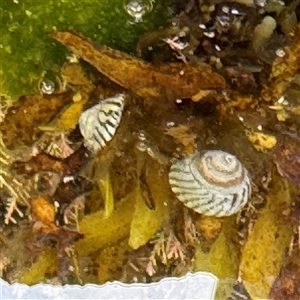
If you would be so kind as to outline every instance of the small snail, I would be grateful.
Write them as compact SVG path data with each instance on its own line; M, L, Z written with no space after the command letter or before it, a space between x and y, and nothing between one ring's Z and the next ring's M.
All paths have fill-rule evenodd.
M169 174L169 180L172 190L181 202L186 206L199 213L211 216L215 216L219 217L232 215L240 210L247 202L251 194L251 182L248 172L243 166L236 156L220 150L212 150L208 151L203 151L192 154L181 161L177 161L171 166Z
M118 94L116 96L102 100L100 103L83 112L80 117L79 121L79 125L80 131L84 138L84 144L91 152L96 152L105 147L107 143L112 139L120 122L124 106L125 98L125 94Z

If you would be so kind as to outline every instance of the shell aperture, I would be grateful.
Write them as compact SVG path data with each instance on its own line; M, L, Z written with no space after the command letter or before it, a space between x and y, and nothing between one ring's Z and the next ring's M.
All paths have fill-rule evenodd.
M102 100L100 103L83 112L80 117L79 121L79 125L80 131L84 139L84 144L90 151L95 152L100 150L112 139L121 120L125 99L125 94L118 94L116 96Z
M237 157L221 150L210 150L195 153L187 157L181 161L177 161L171 166L169 174L169 180L172 190L180 201L188 207L199 213L207 215L213 215L219 217L232 215L240 210L247 202L251 194L251 181L248 172L237 158Z

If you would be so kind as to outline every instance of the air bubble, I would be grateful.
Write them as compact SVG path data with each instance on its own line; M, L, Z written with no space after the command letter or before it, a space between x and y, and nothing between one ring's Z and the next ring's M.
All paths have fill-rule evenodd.
M55 85L53 81L47 80L49 81L42 81L41 84L41 88L40 86L41 91L43 94L47 94L49 95L53 93L55 89Z
M209 38L214 38L215 36L215 32L211 31L212 32L204 32L203 34Z
M276 51L276 55L279 57L284 57L285 55L285 51L284 50L280 48L281 49L277 49Z
M138 133L138 137L140 141L145 141L146 139L146 135L144 131L139 131Z
M134 22L136 23L141 22L144 15L151 12L153 8L153 0L133 0L128 3L124 5L124 8L127 13L132 17L134 18Z

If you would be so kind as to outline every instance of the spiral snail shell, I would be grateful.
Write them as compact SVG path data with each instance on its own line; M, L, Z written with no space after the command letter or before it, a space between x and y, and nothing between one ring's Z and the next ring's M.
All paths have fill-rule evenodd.
M84 138L84 144L91 152L96 152L105 147L107 143L112 139L121 120L125 99L125 94L118 94L116 96L102 100L100 103L83 112L80 117L79 122L79 128L81 133Z
M215 216L219 217L232 215L240 210L247 202L251 194L251 181L247 170L243 166L236 156L220 150L210 150L195 153L187 157L181 161L177 161L171 166L169 174L169 181L172 190L180 201L186 206L199 213L211 216Z

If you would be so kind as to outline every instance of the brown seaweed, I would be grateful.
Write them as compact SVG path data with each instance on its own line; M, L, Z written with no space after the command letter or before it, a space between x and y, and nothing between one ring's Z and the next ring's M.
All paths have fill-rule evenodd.
M68 230L59 226L55 222L55 209L54 205L53 205L43 198L39 196L39 198L32 200L31 203L33 218L33 237L42 242L41 246L43 247L47 246L49 242L54 241L57 243L58 269L58 275L62 282L68 282L67 278L70 273L70 261L74 263L75 261L75 266L72 266L76 269L75 253L72 249L74 242L83 237L83 235L76 231ZM77 276L78 283L82 283L81 278Z
M289 246L289 250L285 253L285 259L279 274L276 279L271 288L269 296L271 300L283 300L287 299L292 300L300 299L300 288L299 284L300 278L300 246L299 242L300 226L300 195L295 200L295 207L291 210L286 211L282 217L286 220L287 223L293 223L293 228L294 234Z
M300 42L299 38L300 34L300 25L298 24L290 35L292 38L292 45L289 47L285 47L282 54L281 54L273 61L272 68L268 83L263 89L261 93L262 99L266 101L274 101L280 98L288 88L289 88L294 77L297 73L299 69L300 65L300 54L299 56L300 48Z
M167 97L169 100L173 100L185 98L190 98L198 92L205 89L225 88L226 84L224 78L220 75L212 71L210 67L201 65L196 67L182 63L168 63L155 66L122 52L115 50L103 45L96 47L87 39L78 35L68 32L53 31L52 37L64 45L71 51L98 69L103 74L114 82L144 98L163 98Z
M287 178L296 185L300 186L300 139L285 135L283 135L279 144L275 148L273 152L274 154L274 160L278 170L281 175Z
M298 264L294 270L289 270L288 268L284 267L282 269L279 276L274 283L270 293L270 299L275 300L285 300L287 299L292 300L296 300L300 299L300 288L299 284L300 278L299 261ZM294 258L299 260L299 258Z
M23 96L8 109L5 122L1 123L0 130L3 135L3 141L7 148L11 149L18 145L23 143L28 146L32 145L34 141L38 139L43 134L38 128L38 126L49 123L65 105L72 102L72 92L66 92L66 93L50 95L31 95Z

